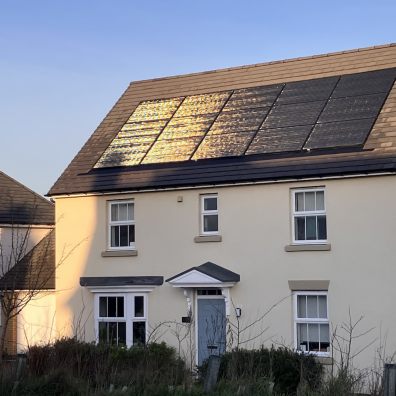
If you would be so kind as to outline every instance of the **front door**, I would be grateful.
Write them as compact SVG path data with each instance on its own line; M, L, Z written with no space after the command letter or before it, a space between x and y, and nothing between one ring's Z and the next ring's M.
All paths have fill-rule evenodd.
M226 341L226 326L225 303L224 298L198 298L198 365L201 365L203 361L211 355L219 355L225 353Z

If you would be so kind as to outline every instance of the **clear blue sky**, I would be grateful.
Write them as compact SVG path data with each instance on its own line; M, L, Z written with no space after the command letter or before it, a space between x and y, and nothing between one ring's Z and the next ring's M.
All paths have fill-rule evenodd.
M396 0L265 1L167 0L160 1L106 0L46 0L0 0L0 128L1 144L0 169L40 193L45 194L132 80L143 79L329 52L388 43L396 41Z

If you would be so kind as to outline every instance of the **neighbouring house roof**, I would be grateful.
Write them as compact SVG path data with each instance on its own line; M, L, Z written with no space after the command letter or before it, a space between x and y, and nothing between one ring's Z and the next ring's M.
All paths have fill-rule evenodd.
M0 279L0 290L50 290L55 289L55 230L51 230L47 235Z
M396 117L396 89L394 85L396 74L396 46L391 44L376 47L186 75L135 82L130 85L84 146L51 189L48 195L197 186L215 184L282 180L294 178L334 176L396 171L396 135L393 130Z
M80 285L86 287L105 287L130 286L158 286L163 284L163 276L120 276L118 277L80 277Z
M54 205L49 201L4 173L0 171L0 224L54 225Z
M169 282L193 271L197 271L204 274L209 276L221 282L227 283L228 282L240 282L240 275L229 270L225 268L215 264L211 262L207 262L199 266L193 267L189 269L175 275L167 279L166 281Z

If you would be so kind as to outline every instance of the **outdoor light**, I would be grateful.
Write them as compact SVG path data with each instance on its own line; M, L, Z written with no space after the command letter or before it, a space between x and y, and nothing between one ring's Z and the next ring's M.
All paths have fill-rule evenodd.
M237 318L241 317L241 308L235 308L235 313Z

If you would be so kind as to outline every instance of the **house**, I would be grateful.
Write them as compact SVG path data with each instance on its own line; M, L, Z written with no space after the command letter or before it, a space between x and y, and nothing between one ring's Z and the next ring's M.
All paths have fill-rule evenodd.
M54 204L2 172L0 172L0 288L2 295L2 313L0 317L0 332L6 331L5 338L5 352L9 355L14 355L25 350L27 346L33 343L49 341L52 337L55 303L55 248L54 225ZM15 316L6 314L11 311L11 307L21 312ZM13 300L6 298L18 293L18 300Z
M56 256L60 256L64 245L78 246L57 272L56 323L58 334L80 336L86 340L115 343L130 346L156 339L164 340L179 348L181 344L193 362L199 364L211 353L220 353L227 348L276 344L315 354L325 362L331 361L333 336L347 338L341 324L358 322L353 335L366 334L353 340L354 364L360 367L371 366L377 347L386 342L386 353L392 354L396 349L395 276L396 198L396 46L392 44L342 52L150 80L132 82L48 193L56 202Z

